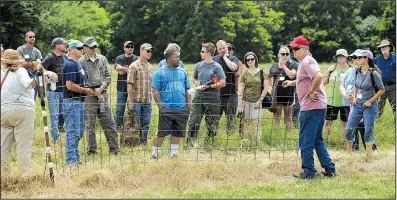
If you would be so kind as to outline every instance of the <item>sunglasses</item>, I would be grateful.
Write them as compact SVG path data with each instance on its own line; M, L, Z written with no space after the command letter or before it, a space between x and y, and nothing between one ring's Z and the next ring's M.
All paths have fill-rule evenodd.
M365 58L367 57L365 56L358 56L358 59Z
M92 50L97 48L97 46L96 46L92 46L94 47L88 47Z
M228 51L234 51L234 48L228 48Z
M355 56L351 56L351 59L357 59L359 57Z
M35 36L30 36L27 38L35 38Z
M208 52L202 51L200 52L202 53L206 53Z
M255 58L250 58L252 59L246 59L247 62L255 61Z
M146 50L148 54L149 53L153 53L153 51L151 50Z
M292 51L298 51L302 48L300 47L298 48L292 48Z
M126 46L126 48L135 48L132 46Z
M289 56L289 53L279 53L283 56Z
M76 49L80 51L83 50L83 47L77 47Z

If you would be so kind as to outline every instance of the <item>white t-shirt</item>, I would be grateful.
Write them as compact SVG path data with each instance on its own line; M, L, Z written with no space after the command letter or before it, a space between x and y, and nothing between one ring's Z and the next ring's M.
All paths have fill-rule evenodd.
M3 84L1 90L1 106L3 111L3 106L17 105L21 105L26 106L33 108L35 107L34 96L34 89L30 88L29 89L31 82L34 80L30 78L26 69L21 66L17 71L13 72L10 71ZM7 70L2 68L1 75L1 80L3 80Z

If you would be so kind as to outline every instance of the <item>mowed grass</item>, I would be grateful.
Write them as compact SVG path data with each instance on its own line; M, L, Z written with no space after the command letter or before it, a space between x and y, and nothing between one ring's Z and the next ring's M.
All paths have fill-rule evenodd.
M56 165L55 171L56 183L53 187L48 179L48 169L43 176L45 163L45 146L40 104L37 102L32 164L32 174L22 175L17 172L16 155L14 150L12 173L8 174L2 173L1 194L2 198L348 198L395 198L395 128L393 114L388 103L382 118L378 119L375 124L375 138L379 149L371 160L366 159L361 145L361 153L345 154L345 142L340 138L339 121L333 123L330 141L328 145L338 171L338 177L330 179L321 177L316 180L295 180L290 173L300 171L300 160L298 152L298 129L286 133L283 127L275 127L272 121L272 114L265 109L262 116L262 138L248 142L240 139L237 132L230 136L225 135L225 117L221 118L213 149L201 149L205 132L205 122L201 123L199 148L188 150L184 149L185 140L183 139L179 149L180 156L175 160L169 160L167 156L168 140L163 144L165 150L161 152L159 162L150 162L148 158L153 144L151 138L146 146L139 146L134 148L122 147L120 156L110 156L104 135L98 122L97 127L98 156L92 157L86 155L87 143L85 136L81 141L79 147L84 165L77 167L64 166L64 133L60 144L53 145L53 159ZM116 109L116 87L117 73L112 69L112 83L108 91L113 114ZM153 111L149 135L152 139L157 134L158 110L153 101ZM185 64L191 81L195 64ZM320 65L322 73L332 64L324 63ZM260 64L260 67L268 71L270 64ZM316 159L317 170L322 169Z

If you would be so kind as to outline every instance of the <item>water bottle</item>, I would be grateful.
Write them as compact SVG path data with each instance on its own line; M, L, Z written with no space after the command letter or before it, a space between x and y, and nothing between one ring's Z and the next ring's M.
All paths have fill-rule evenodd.
M54 80L53 79L49 80L51 81L50 85L50 89L51 91L55 91L56 89L56 84Z

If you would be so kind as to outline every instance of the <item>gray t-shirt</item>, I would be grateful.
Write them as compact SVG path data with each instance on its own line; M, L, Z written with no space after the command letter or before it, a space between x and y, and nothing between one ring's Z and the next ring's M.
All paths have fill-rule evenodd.
M371 72L369 71L364 75L363 76L360 69L357 70L359 71L355 70L354 74L355 78L355 86L357 89L357 93L356 97L357 99L357 103L364 103L370 99L375 95L375 88L372 83L371 76ZM373 71L374 79L376 85L379 90L383 90L385 89L382 81L380 76L377 71Z
M29 62L34 61L36 61L38 59L42 60L43 59L40 50L39 50L35 47L31 48L27 48L26 45L23 45L17 48L17 50L18 54L23 57L24 57L25 61ZM28 72L28 74L31 74L34 69L30 68L26 68Z
M208 83L211 79L214 73L216 73L218 77L219 80L226 79L225 74L220 64L219 64L214 61L208 64L203 61L202 61L198 63L197 63L194 69L194 73L193 75L194 79L198 80L200 81L200 85L204 85ZM220 91L215 89L207 89L203 91L200 91L196 90L195 96L211 98L215 97L219 97L220 93Z

